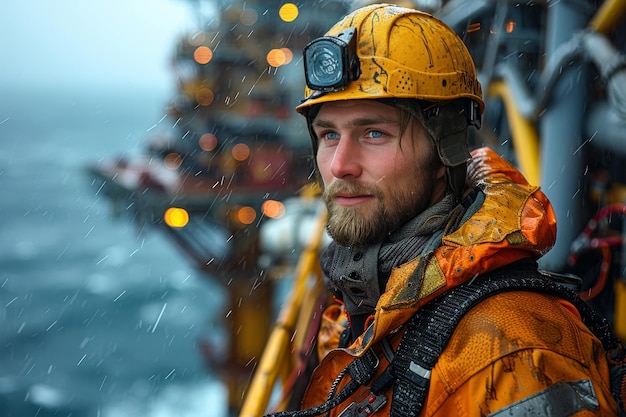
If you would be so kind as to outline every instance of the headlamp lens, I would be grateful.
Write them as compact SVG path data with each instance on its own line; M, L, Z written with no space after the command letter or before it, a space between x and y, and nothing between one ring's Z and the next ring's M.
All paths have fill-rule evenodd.
M340 33L336 36L324 36L313 41L304 48L304 59L305 75L307 86L312 90L320 92L337 91L344 89L350 82L357 79L360 74L358 57L356 55L356 31L353 27Z
M341 47L329 40L321 38L310 48L307 50L307 54L305 60L307 79L307 84L311 89L320 90L333 89L336 85L340 85L343 76Z

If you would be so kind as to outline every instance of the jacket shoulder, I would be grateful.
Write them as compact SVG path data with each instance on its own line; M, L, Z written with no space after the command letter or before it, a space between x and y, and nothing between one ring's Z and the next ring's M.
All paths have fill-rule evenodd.
M585 411L582 415L616 416L615 404L610 391L610 379L605 353L599 340L588 330L571 304L556 297L542 293L523 291L512 291L491 296L471 309L461 320L433 370L430 388L426 401L424 416L443 416L452 415L463 416L486 415L545 392L558 383L574 384L583 382L591 387L589 395L600 407L595 411Z
M458 386L474 374L498 360L523 350L534 349L548 350L560 356L570 359L588 368L598 348L599 342L581 321L574 307L569 303L554 296L531 291L513 291L494 295L483 301L469 311L460 321L436 366L449 387Z

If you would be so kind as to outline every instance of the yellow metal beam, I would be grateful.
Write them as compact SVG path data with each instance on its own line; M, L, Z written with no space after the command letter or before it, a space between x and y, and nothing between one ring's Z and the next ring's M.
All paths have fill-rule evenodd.
M530 184L535 185L540 185L540 173L539 162L540 158L539 149L539 140L537 131L533 123L523 117L516 107L515 100L511 91L504 81L495 81L489 86L488 95L499 97L504 103L511 132L511 138L517 161L520 170Z
M600 33L607 34L618 24L618 22L626 16L626 1L622 0L606 0L598 10L592 19L589 25L591 28Z
M621 340L626 341L626 279L620 278L615 282L614 291L615 294L614 303L615 310L614 315L614 330L616 334Z
M311 278L321 281L321 276L318 265L319 259L319 254L326 223L326 212L324 211L319 215L318 226L307 247L300 256L296 270L294 286L287 302L281 311L249 388L239 417L260 417L265 413L280 370L284 368L285 360L290 361L289 367L293 366L292 360L291 343L303 300L311 295L307 292L311 286Z

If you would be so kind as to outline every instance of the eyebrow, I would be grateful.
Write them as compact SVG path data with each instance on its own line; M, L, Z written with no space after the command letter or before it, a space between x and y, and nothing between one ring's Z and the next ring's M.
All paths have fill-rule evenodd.
M381 124L391 124L398 125L400 124L399 120L382 117L364 117L362 118L357 118L352 120L348 123L348 127L354 127L374 125ZM312 123L313 127L326 128L332 128L336 126L335 123L321 119L316 119Z

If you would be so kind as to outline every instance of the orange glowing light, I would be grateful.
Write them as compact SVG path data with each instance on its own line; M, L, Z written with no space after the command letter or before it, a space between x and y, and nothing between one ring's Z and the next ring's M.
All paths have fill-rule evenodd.
M299 13L297 5L296 5L292 3L287 3L282 6L281 7L279 11L279 15L282 20L286 22L291 22L295 20L298 16Z
M283 50L279 49L273 49L268 52L266 59L269 65L274 67L278 67L285 64L286 60L285 52Z
M256 212L253 208L248 206L244 206L239 209L237 213L237 219L243 224L249 225L249 224L253 223L256 218Z
M200 64L206 64L212 60L213 54L212 50L209 47L205 46L199 46L199 47L195 49L193 56L195 61Z
M288 48L281 48L281 50L285 55L285 61L283 65L286 65L290 63L293 59L293 52Z
M481 30L481 26L480 22L475 22L477 23L472 23L468 26L467 31L469 33L476 32Z
M246 26L250 26L254 25L257 21L258 19L258 15L255 9L247 8L241 12L240 19L241 23L245 25Z
M218 141L217 137L214 134L206 133L199 138L199 147L204 151L208 152L212 151L217 147Z
M506 24L505 29L507 33L511 33L514 31L516 24L514 21L508 21Z
M202 106L208 106L213 102L214 98L214 94L212 90L208 88L200 88L196 91L195 98L197 103Z
M185 209L176 207L169 207L164 214L164 220L167 225L174 228L180 228L184 227L188 224L189 220L189 214Z
M278 218L282 217L285 213L285 207L283 203L279 201L273 200L267 200L263 202L261 209L263 213L266 217L273 218Z
M168 169L175 170L179 168L182 162L182 157L177 153L170 153L165 156L163 160L164 164Z
M250 155L250 149L248 145L242 143L238 143L240 144L237 144L232 148L231 153L234 159L238 161L243 161L247 159Z

